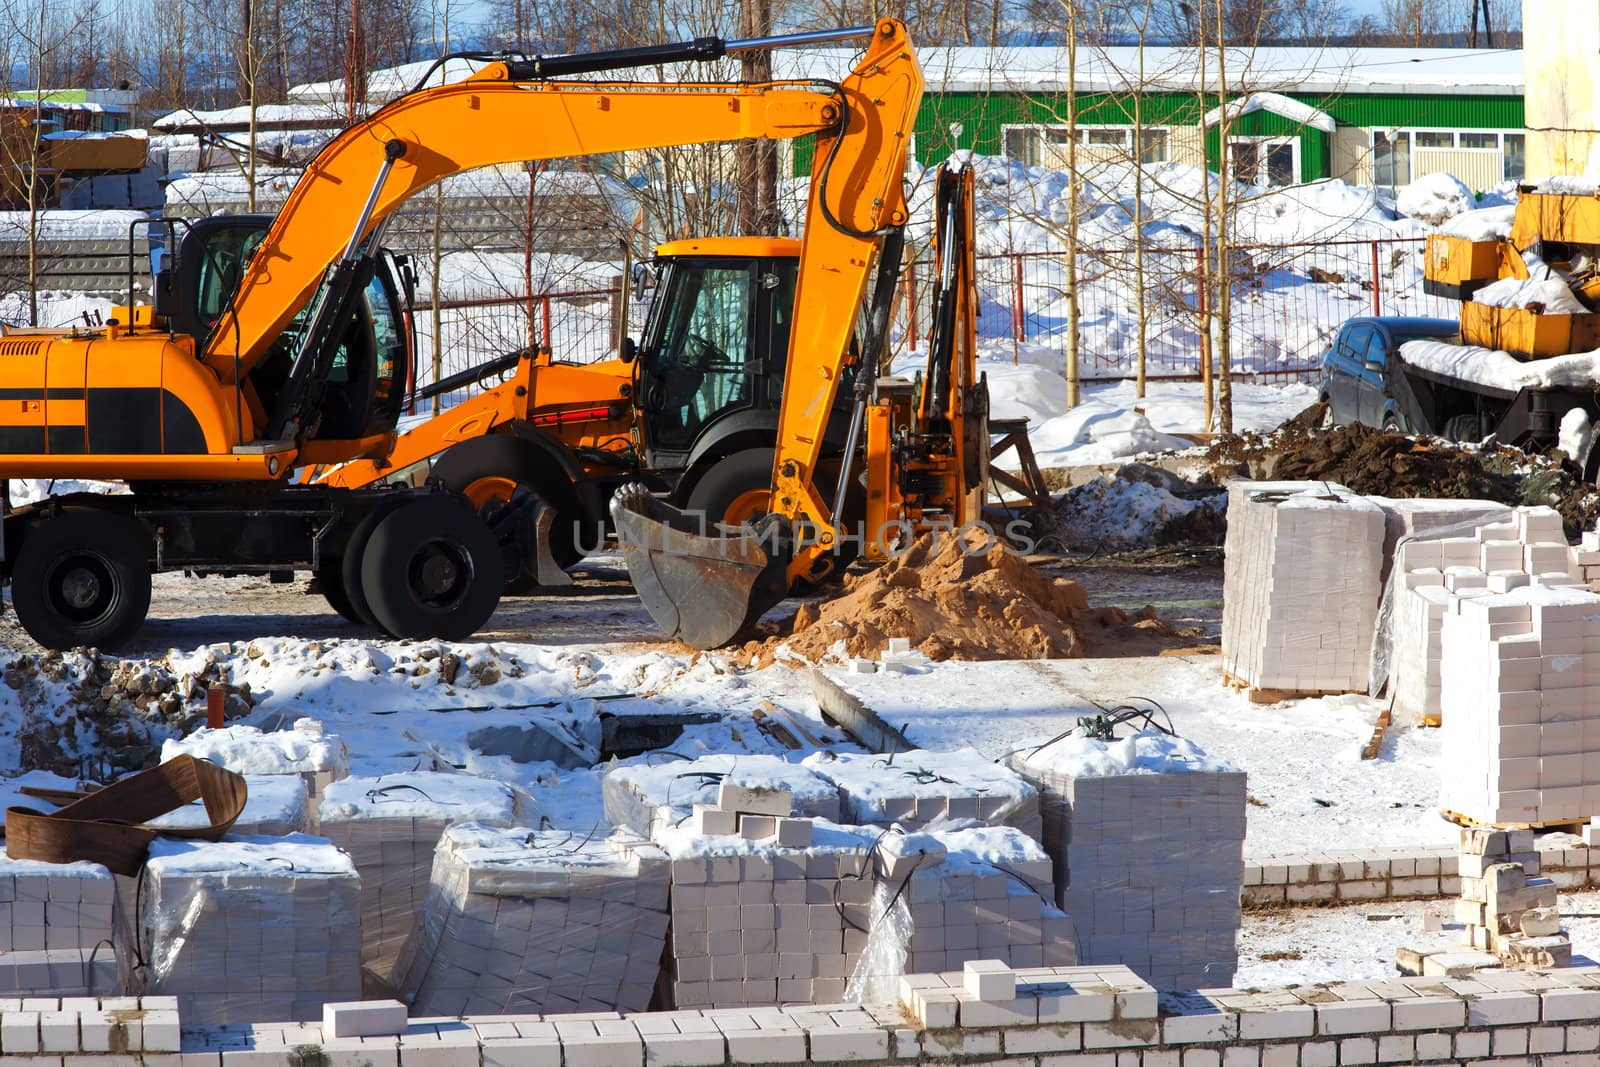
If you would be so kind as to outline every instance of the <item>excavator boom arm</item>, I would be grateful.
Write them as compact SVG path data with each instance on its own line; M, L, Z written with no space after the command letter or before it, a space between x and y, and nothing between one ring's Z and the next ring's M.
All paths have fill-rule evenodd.
M900 24L887 21L877 28L866 61L832 94L811 83L714 84L574 83L516 81L505 63L495 63L469 80L411 93L340 133L309 165L251 261L226 315L212 332L204 359L226 382L247 374L270 353L272 344L345 251L366 241L405 200L450 175L485 166L749 138L784 139L832 130L845 118L852 125L846 141L871 140L873 147L862 152L838 152L833 183L838 218L871 228L886 211L849 203L849 197L871 179L861 163L889 133L878 128L881 116L897 109L883 103L907 77L902 67L909 63L920 96L921 78ZM877 66L891 40L907 58L892 70ZM905 129L896 129L901 147L894 157L903 163ZM904 211L896 185L893 200ZM399 151L384 175L385 161Z

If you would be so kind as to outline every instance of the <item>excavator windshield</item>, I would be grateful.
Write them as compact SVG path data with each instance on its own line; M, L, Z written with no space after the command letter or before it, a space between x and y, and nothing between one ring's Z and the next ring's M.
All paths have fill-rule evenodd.
M758 262L725 259L673 260L664 269L643 347L641 374L646 377L644 400L652 422L651 434L654 447L669 451L689 450L702 427L726 412L752 406L758 388L767 388L753 330L762 277ZM791 296L795 263L787 263Z

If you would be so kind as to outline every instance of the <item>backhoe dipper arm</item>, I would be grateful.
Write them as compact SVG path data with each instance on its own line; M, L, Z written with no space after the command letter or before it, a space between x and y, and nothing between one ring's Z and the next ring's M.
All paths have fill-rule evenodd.
M834 156L828 181L830 209L842 224L864 231L903 221L905 210L899 182L905 154L906 123L913 112L923 84L902 25L887 19L872 30L830 32L815 39L873 34L865 58L835 92L819 91L815 83L722 84L572 83L513 80L538 75L540 69L580 69L582 56L490 65L466 81L411 93L341 133L310 163L250 263L227 314L213 331L203 359L226 383L251 372L347 248L363 246L402 202L451 174L497 164L752 138L791 138L834 130L845 117L850 125L837 151L830 136L818 144L818 161ZM807 228L832 234L811 257L846 278L863 278L872 240L846 237L828 225ZM806 381L818 381L825 364L836 365L850 326L843 321L796 338L830 344L798 363ZM785 38L727 43L727 49L777 47Z
M787 565L790 579L803 577L825 565L840 534L828 495L833 486L818 484L816 470L858 309L864 296L873 260L892 231L904 226L908 217L903 184L910 131L924 88L924 78L900 23L884 19L859 66L842 88L846 111L844 131L819 136L812 168L807 214L775 456L773 512L787 516L797 528L810 528ZM862 352L863 374L875 374L879 352Z

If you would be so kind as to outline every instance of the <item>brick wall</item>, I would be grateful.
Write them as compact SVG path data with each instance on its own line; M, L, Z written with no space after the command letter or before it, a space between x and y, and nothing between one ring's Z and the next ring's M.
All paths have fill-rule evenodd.
M984 1003L953 987L935 1027L924 1027L911 1008L842 1005L569 1016L487 1016L462 1019L413 1019L403 1036L325 1039L316 1022L182 1028L180 1050L174 1053L172 1001L0 1001L0 1054L19 1067L478 1067L732 1067L749 1064L958 1062L1013 1067L1335 1067L1389 1064L1502 1064L1506 1067L1588 1067L1600 1061L1600 968L1570 969L1552 973L1482 972L1469 979L1407 979L1252 992L1229 990L1159 995L1091 968L1060 969L1058 985L1031 986L1020 971L1017 999Z

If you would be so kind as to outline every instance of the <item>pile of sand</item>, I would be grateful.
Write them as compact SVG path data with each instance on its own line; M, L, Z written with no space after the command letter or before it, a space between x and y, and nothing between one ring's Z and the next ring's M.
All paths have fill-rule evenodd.
M1085 591L1074 581L1043 575L1020 556L977 535L967 539L929 534L918 539L904 555L866 574L845 577L843 592L832 600L803 604L794 617L792 631L745 645L746 659L757 666L776 661L780 646L813 662L822 661L840 641L849 656L876 657L884 650L888 637L903 637L931 660L979 660L1065 658L1089 655L1149 653L1151 640L1170 638L1173 631L1148 608L1134 616L1113 608L1090 609Z

